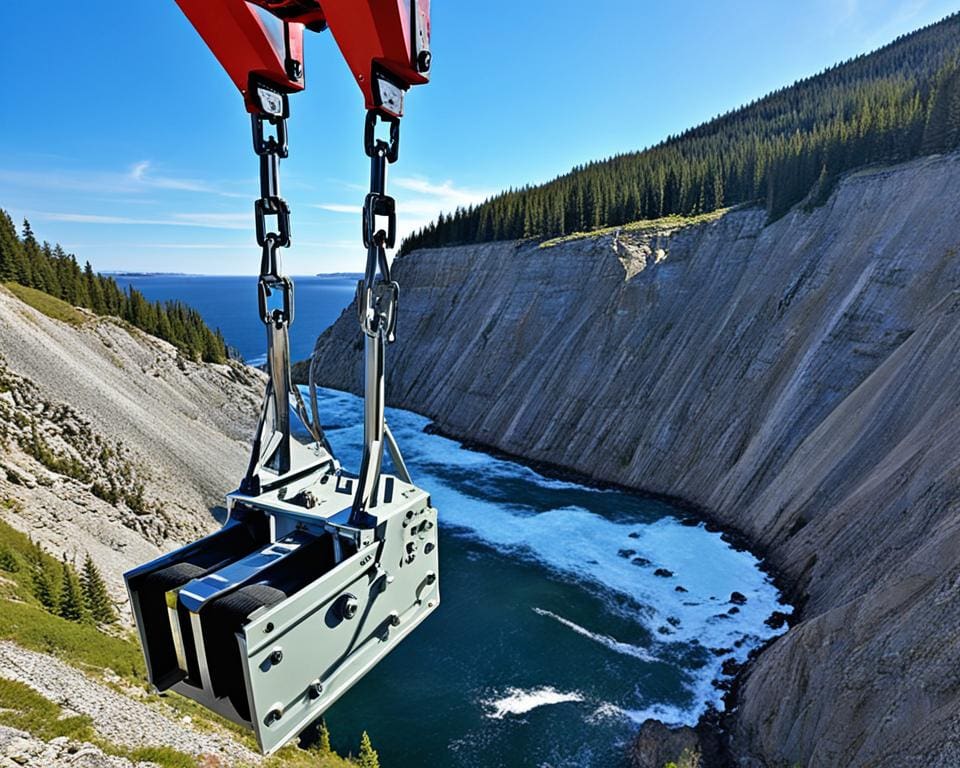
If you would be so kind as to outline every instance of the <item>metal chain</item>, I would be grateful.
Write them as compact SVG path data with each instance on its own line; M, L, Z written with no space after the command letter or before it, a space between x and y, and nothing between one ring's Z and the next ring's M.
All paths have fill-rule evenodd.
M280 194L279 160L288 156L286 117L261 114L253 114L252 121L254 150L260 160L260 198L255 201L256 241L262 248L258 303L260 318L266 324L275 323L278 327L292 324L294 310L292 281L283 275L279 250L290 246L290 207ZM282 293L282 309L269 310L269 299L277 289ZM268 231L267 217L276 217L276 231ZM275 127L275 136L267 136L267 125Z
M375 337L382 333L387 342L394 342L399 286L392 278L386 256L386 249L395 247L397 232L396 203L394 198L386 194L387 167L398 159L400 118L385 116L372 110L367 113L364 136L365 152L371 158L370 191L364 200L362 224L363 243L367 250L367 260L364 275L358 286L357 303L361 328L368 337ZM389 124L389 139L385 140L375 137L378 121ZM386 218L385 229L378 228L379 220Z

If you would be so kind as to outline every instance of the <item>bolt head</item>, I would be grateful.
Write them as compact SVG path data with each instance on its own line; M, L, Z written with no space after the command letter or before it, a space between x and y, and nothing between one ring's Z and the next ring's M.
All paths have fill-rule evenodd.
M283 654L282 649L276 647L271 653L270 658L271 664L276 665L280 663L283 659Z

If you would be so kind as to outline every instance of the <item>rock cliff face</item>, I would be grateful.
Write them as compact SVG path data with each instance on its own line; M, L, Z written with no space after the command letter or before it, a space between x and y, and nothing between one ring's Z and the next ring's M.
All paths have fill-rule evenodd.
M394 272L402 287L397 343L389 351L388 403L428 414L443 431L525 457L560 465L602 480L690 499L743 532L792 580L804 619L762 654L742 681L732 733L732 750L742 765L866 766L957 766L960 758L960 402L960 156L952 155L857 173L842 181L824 207L795 211L767 227L759 210L738 210L703 225L576 239L545 248L529 243L502 243L416 252L398 262ZM355 390L361 378L359 335L352 306L317 342L316 368L321 384Z

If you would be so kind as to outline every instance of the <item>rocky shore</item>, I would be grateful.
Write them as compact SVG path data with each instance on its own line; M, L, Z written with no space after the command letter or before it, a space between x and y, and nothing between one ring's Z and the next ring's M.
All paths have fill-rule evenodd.
M687 499L746 536L792 584L791 599L803 606L801 620L759 656L738 681L726 727L726 754L738 766L960 766L960 669L955 662L960 616L960 200L960 155L949 155L854 173L840 182L825 205L810 209L800 206L770 225L761 210L738 209L708 223L568 239L545 247L526 241L418 251L398 261L394 272L402 287L397 343L389 351L388 403L427 414L446 434L630 487ZM357 330L352 308L317 343L318 382L353 391L362 377Z

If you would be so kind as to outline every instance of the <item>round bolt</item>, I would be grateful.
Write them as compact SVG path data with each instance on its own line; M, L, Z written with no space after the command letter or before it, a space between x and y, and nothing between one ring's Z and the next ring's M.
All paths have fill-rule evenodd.
M309 684L308 689L308 694L311 699L316 699L320 697L322 693L323 689L322 684L318 678Z
M276 665L280 663L283 659L283 653L281 648L275 648L271 653L270 657L270 661L272 665Z
M389 615L388 619L390 626L398 626L400 623L400 617L398 611L392 611Z
M348 620L353 618L356 616L359 606L357 598L352 595L347 595L342 598L341 609L340 611L343 618Z
M277 722L282 718L283 712L282 706L278 705L273 706L267 714L265 722L269 726Z
M264 628L264 632L267 633L271 633L274 629L274 625L272 622L268 622L265 626Z
M426 584L431 585L435 583L437 579L435 572L429 571L426 576Z

